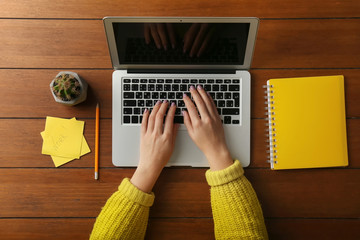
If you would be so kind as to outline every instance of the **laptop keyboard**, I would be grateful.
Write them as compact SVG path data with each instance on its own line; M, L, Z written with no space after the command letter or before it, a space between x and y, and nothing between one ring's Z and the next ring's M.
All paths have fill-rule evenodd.
M182 99L185 92L190 98L191 96L189 90L190 86L194 86L201 85L213 98L218 111L223 123L226 124L240 124L240 79L178 79L134 78L123 78L122 84L123 98L123 124L141 124L143 111L147 108L151 111L158 100L168 100L170 104L174 101L177 107L174 120L175 123L183 123L183 117L180 113L186 109L184 101Z

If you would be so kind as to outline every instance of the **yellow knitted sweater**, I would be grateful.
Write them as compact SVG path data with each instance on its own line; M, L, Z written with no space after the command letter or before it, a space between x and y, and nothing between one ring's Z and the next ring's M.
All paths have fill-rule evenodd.
M206 177L208 183L211 187L211 201L216 239L267 239L267 233L261 208L254 190L244 175L240 162L237 159L234 164L225 169L218 171L207 170ZM138 189L126 178L122 182L117 191L110 197L97 218L90 237L91 240L98 239L144 239L149 215L149 209L152 205L155 197L153 193L149 194L143 192Z

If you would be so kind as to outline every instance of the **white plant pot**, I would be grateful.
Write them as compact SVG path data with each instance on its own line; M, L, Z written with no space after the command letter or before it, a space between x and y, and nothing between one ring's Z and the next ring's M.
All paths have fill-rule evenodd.
M56 102L69 106L73 106L82 102L86 100L87 95L87 91L88 85L85 81L81 79L77 73L68 71L61 71L63 72L59 72L50 84L50 90ZM79 91L81 91L80 95L76 98L70 101L63 101L63 100L58 98L54 93L52 89L55 79L62 74L68 74L73 76L79 81L81 90Z

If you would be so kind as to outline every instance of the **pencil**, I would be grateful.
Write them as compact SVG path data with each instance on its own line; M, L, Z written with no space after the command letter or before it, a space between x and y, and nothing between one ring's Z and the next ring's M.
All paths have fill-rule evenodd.
M98 173L99 155L99 102L96 107L96 118L95 135L95 170L95 178L97 181L98 177Z

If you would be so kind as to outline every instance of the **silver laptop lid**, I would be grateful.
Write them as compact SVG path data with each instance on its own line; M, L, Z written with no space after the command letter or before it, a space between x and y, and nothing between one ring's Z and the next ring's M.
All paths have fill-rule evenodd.
M114 69L219 69L249 69L251 64L257 32L259 20L258 18L212 18L164 17L107 17L103 18L112 64Z

